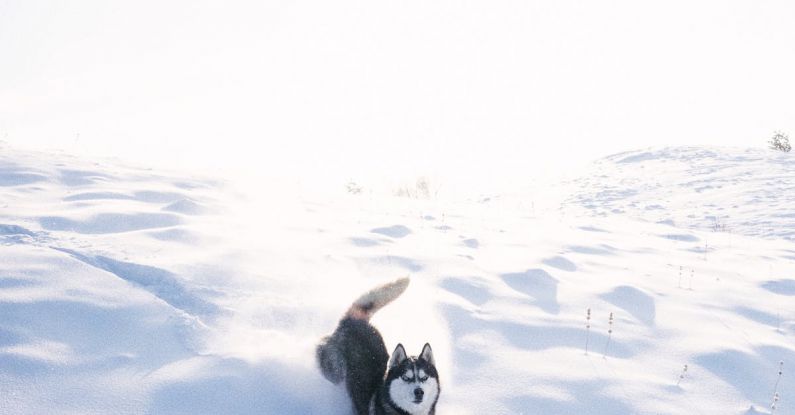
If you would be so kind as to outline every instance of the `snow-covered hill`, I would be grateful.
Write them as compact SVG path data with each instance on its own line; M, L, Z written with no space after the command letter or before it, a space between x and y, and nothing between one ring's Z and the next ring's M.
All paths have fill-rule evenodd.
M663 222L682 227L705 230L717 230L755 236L795 240L795 158L792 154L762 149L676 147L625 152L595 162L589 172L571 183L577 187L567 202L596 216L624 215L654 222Z
M402 341L413 354L428 340L439 360L443 389L438 414L769 414L775 388L781 396L775 414L795 414L795 381L789 370L795 363L795 245L792 241L792 156L758 150L681 148L629 153L598 162L595 175L571 183L580 187L558 211L536 210L534 201L459 202L345 194L343 186L336 196L302 195L258 185L247 185L82 160L59 154L27 153L3 148L0 157L0 414L346 414L344 392L326 382L314 367L313 347L318 338L330 331L351 300L371 286L408 274L413 278L406 294L375 317L389 348ZM726 226L713 229L710 215ZM780 361L785 362L783 375L777 385ZM593 316L586 330L586 309Z

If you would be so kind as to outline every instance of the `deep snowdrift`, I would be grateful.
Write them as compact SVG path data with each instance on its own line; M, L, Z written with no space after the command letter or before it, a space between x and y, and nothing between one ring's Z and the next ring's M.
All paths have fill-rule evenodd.
M457 202L344 194L326 197L279 192L257 186L241 187L218 181L80 160L65 155L17 152L4 148L0 157L0 414L156 414L346 414L344 392L325 381L313 365L314 341L331 330L352 299L371 286L408 273L413 281L405 295L374 318L390 349L399 340L414 354L429 340L440 362L443 389L439 414L726 414L769 413L780 361L786 362L778 388L781 398L776 414L795 414L795 384L788 368L795 365L795 259L793 197L794 157L761 150L678 148L628 153L597 162L595 175L574 181L575 190L559 210L537 210L535 201L512 198ZM591 329L586 331L586 309L592 312ZM608 314L615 316L609 335Z

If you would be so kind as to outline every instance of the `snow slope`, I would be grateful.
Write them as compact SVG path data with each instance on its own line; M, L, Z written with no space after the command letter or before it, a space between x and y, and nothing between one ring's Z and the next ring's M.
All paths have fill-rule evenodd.
M785 362L776 414L795 414L795 384L789 370L795 363L795 244L790 240L793 216L788 215L793 157L759 150L680 148L628 153L597 162L598 176L571 181L575 191L558 210L536 209L532 199L496 198L465 202L345 194L317 195L273 187L266 183L242 184L77 159L66 155L20 152L3 147L0 157L0 414L346 414L346 401L342 390L326 382L314 367L313 348L358 294L376 284L407 274L413 278L407 293L374 318L389 348L402 341L413 354L428 340L439 360L443 389L438 414L769 414L780 360ZM704 216L716 213L729 226L713 231ZM586 310L592 311L591 329L586 331ZM608 314L615 316L609 335Z
M659 221L693 229L726 231L747 235L795 240L795 160L791 154L763 149L691 147L676 147L633 151L614 155L594 163L588 173L573 181L574 188L569 203L597 216L620 214L655 222Z

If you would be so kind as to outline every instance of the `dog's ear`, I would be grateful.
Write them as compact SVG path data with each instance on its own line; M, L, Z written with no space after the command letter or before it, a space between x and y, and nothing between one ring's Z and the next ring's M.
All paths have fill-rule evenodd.
M431 365L435 366L435 363L432 350L430 344L426 343L423 348L419 358L424 360L430 364Z
M402 344L398 344L393 353L389 361L389 369L393 368L397 366L407 359L407 355L404 348Z

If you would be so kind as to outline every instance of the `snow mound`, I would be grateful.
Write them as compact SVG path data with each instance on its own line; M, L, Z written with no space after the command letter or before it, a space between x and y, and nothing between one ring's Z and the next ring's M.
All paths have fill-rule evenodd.
M711 148L696 147L674 147L629 152L613 155L599 161L582 177L573 181L571 194L564 206L567 211L605 217L620 215L687 228L718 231L770 238L783 238L795 240L795 165L795 155L766 149Z

